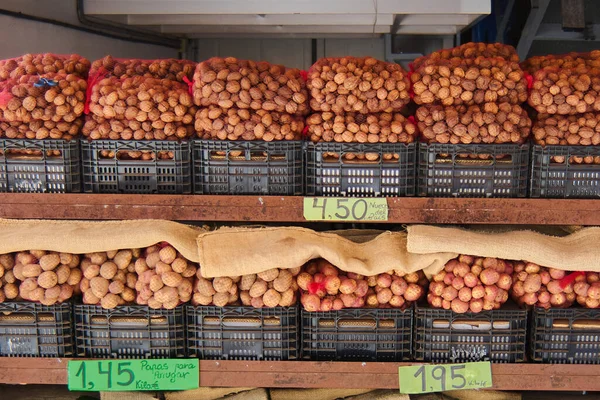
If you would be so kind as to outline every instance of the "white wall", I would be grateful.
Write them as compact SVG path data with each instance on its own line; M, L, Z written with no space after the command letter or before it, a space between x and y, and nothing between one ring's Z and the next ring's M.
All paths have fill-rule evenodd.
M0 48L0 59L4 59L19 56L26 53L34 53L51 52L61 54L77 53L91 60L99 59L108 54L118 57L145 58L162 58L177 57L177 50L164 47L132 42L110 38L50 24L0 15L0 37L2 41ZM77 18L75 0L0 0L0 8L31 15L53 19L75 25L79 25Z

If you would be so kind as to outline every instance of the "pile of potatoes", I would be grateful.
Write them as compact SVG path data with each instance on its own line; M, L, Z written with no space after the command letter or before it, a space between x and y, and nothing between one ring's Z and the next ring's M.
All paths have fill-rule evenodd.
M311 141L315 142L362 143L410 143L415 141L416 133L416 126L401 114L397 113L364 114L352 113L337 115L331 112L311 114L307 119L308 132Z
M600 308L600 273L594 272L587 272L583 273L578 273L578 276L574 279L573 290L577 296L576 301L582 306L588 308Z
M304 127L304 117L272 111L258 110L254 112L247 109L233 108L225 109L215 106L198 109L195 120L195 129L197 137L206 140L242 140L246 141L259 140L267 141L294 140L301 140Z
M231 57L223 58L215 57L197 64L193 81L193 96L195 104L202 107L216 106L226 109L234 108L248 110L284 113L301 116L308 113L308 95L304 81L299 70L264 62L241 60Z
M441 60L460 60L469 58L486 57L500 57L512 62L519 62L519 58L515 48L512 46L499 43L494 43L471 42L449 49L443 49L432 53L428 55L417 58L413 63L412 68L417 69L422 65L426 63L435 63Z
M187 85L174 81L165 79L161 80L136 76L137 77L120 79L113 77L102 79L92 87L90 106L91 113L86 120L82 133L91 139L132 140L178 140L190 137L194 133L193 125L196 109L189 93Z
M571 306L579 295L574 290L574 282L560 284L561 280L565 277L567 273L561 270L544 267L528 262L517 262L514 266L513 279L514 283L511 289L511 295L519 305L527 305L545 308L565 308ZM581 289L580 293L585 293ZM590 295L586 291L585 295Z
M38 302L47 306L66 301L72 297L82 278L82 272L79 267L80 257L72 254L32 250L27 252L20 252L15 255L12 274L16 280L20 282L18 296L24 300ZM6 298L15 298L12 293L6 293Z
M600 68L590 67L581 65L574 68L568 68L548 67L535 72L533 85L528 100L529 105L542 114L556 114L565 115L580 114L595 111L600 111Z
M490 103L501 103L520 104L527 101L527 83L523 71L517 62L509 61L501 57L486 57L480 56L476 58L454 58L447 60L427 60L416 71L411 74L412 89L414 93L414 100L418 105L437 103L447 106L458 105L468 105Z
M0 303L5 302L3 301L17 299L19 295L19 283L15 277L13 270L15 263L15 258L13 254L0 254Z
M424 294L427 280L421 271L413 273L405 274L393 271L372 276L364 276L353 273L347 273L337 268L323 258L307 263L297 278L298 286L302 289L301 302L305 310L309 312L339 310L345 308L360 308L364 307L381 308L399 308L408 307L411 303L419 300Z
M434 275L429 287L427 298L428 303L435 308L450 309L457 313L471 312L476 313L486 310L499 309L508 299L513 279L513 264L502 259L475 257L461 254L458 258L450 260L438 274Z
M439 105L428 105L418 108L416 112L416 118L418 122L418 127L423 139L430 143L472 144L483 143L491 144L512 143L519 144L525 142L530 133L532 123L526 111L518 105L513 105L509 103L487 103L482 105L462 106L452 106L446 107Z
M143 255L135 261L135 270L138 276L135 288L137 292L136 303L155 309L172 309L183 303L191 301L193 290L193 278L196 274L198 267L184 258L175 248L169 245L155 245L144 250Z
M600 114L592 113L586 113L577 115L561 115L539 114L532 129L533 135L536 143L542 145L600 145Z
M309 69L307 85L311 97L310 106L313 111L340 114L351 112L365 114L400 111L410 100L407 74L400 65L377 60L370 57L360 58L348 57L340 58L321 58Z
M115 59L109 55L101 59L94 61L91 66L90 72L90 76L103 73L121 79L138 76L147 78L166 79L183 83L185 78L191 80L196 66L195 62L185 60L171 59L142 60L140 59Z
M85 79L87 78L90 67L90 62L86 59L76 54L65 56L47 53L41 54L27 54L16 58L5 60L0 60L0 80L15 79L27 75L33 75L35 76L49 74L73 74Z
M300 271L300 267L288 269L270 269L257 274L251 274L233 277L204 278L198 270L193 292L192 305L214 305L222 307L232 304L240 304L257 308L289 307L295 304L298 287L296 279Z

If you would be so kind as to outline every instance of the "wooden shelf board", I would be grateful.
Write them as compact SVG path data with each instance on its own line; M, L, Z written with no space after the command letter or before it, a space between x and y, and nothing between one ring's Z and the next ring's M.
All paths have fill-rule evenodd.
M278 361L218 361L200 360L200 387L268 387L291 388L368 388L395 389L399 387L397 367L411 363L347 362ZM600 365L528 364L492 364L492 376L495 390L540 391L548 390L557 391L600 391ZM67 358L14 358L2 357L0 361L0 383L15 384L67 384Z
M21 194L7 193L0 195L0 218L86 219L97 220L132 219L165 219L179 221L222 221L298 223L306 222L303 216L303 196L233 196L191 195L124 195L102 194ZM600 225L600 201L593 200L531 199L464 199L442 198L388 198L389 216L388 223L483 224L562 225Z

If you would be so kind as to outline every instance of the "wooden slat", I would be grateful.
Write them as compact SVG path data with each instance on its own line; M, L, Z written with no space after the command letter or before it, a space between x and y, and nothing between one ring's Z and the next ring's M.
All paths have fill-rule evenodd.
M255 222L306 222L303 217L303 198L299 196L221 196L179 195L124 195L102 194L8 194L0 194L0 218L84 219L101 220L126 219L164 219L184 221L232 221ZM442 198L388 198L389 223L470 224L517 224L540 225L600 225L600 202L596 200L520 199L464 199Z
M204 387L242 387L319 388L380 388L395 389L399 387L397 367L411 363L342 362L283 361L279 362L257 361L217 361L201 360L200 365L200 385ZM600 365L559 365L537 364L492 364L493 390L517 390L588 391L600 391ZM66 370L68 359L16 358L0 358L0 383L21 384L67 384Z

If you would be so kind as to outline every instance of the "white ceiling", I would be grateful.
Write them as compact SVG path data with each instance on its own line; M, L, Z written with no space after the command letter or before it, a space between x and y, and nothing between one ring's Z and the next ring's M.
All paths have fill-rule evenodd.
M84 0L84 11L88 15L155 30L163 33L184 35L191 38L240 35L288 36L292 35L319 37L323 36L368 35L388 33L445 35L458 33L478 18L491 12L491 0L205 0Z

